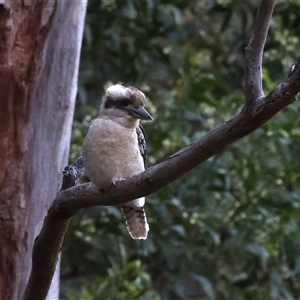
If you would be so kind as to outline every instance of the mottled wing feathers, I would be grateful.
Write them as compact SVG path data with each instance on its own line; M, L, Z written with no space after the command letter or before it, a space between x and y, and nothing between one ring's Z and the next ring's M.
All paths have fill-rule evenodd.
M146 148L146 143L145 132L142 126L140 124L136 129L137 136L138 140L138 144L141 156L143 157L145 167L146 169L146 155L147 157Z

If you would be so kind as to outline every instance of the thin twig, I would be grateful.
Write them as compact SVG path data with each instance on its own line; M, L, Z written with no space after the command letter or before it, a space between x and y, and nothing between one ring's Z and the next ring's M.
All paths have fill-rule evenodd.
M263 52L269 28L270 22L275 4L275 0L262 0L258 8L257 13L253 27L252 35L249 42L248 46L246 47L245 62L245 94L246 102L245 109L248 109L255 101L264 97L262 86L262 64Z

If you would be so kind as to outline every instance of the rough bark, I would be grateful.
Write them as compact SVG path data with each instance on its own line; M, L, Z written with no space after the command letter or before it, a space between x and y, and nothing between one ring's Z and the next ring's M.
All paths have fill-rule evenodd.
M58 190L61 180L61 171L67 160L76 89L79 54L86 3L58 1L7 1L1 0L0 6L0 162L0 299L21 299L31 268L31 255L34 239L40 229L43 218Z
M256 21L254 25L253 34L246 53L246 71L245 94L246 103L242 111L231 119L212 130L199 140L171 156L161 163L127 180L118 182L116 186L105 192L99 192L90 184L84 184L66 189L62 189L55 199L46 216L43 227L35 242L33 253L33 264L31 274L23 300L29 300L34 295L38 295L39 299L43 298L49 286L54 270L56 259L61 249L64 236L71 218L81 209L97 205L117 205L152 193L175 180L210 157L224 150L228 145L249 134L260 127L278 112L288 105L295 101L295 97L300 91L300 57L292 68L287 80L274 89L268 96L263 96L261 80L261 69L263 50L275 1L271 0L262 0L258 10ZM82 170L80 157L74 165L66 168L64 174L63 185L67 183L71 186L80 175Z

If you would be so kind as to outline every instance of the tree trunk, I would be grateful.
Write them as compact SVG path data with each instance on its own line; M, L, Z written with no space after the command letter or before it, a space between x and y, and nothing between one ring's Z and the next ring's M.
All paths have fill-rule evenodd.
M86 1L55 1L51 0L37 1L10 1L0 0L0 190L0 299L13 300L21 299L28 277L31 265L31 255L34 238L38 234L47 210L60 187L62 178L61 170L67 163L69 144L77 84L78 64L86 5Z

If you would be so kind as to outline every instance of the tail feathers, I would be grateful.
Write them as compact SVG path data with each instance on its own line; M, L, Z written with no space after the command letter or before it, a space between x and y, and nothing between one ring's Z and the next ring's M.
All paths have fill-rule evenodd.
M147 222L146 215L144 209L144 207L140 207L133 205L135 204L131 204L125 203L127 204L121 205L121 210L123 214L127 227L127 229L130 235L133 239L146 239L149 230L149 226Z

